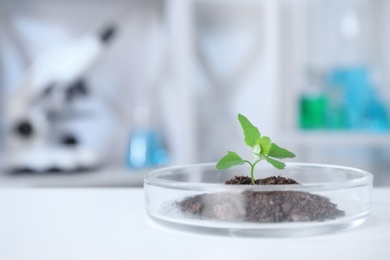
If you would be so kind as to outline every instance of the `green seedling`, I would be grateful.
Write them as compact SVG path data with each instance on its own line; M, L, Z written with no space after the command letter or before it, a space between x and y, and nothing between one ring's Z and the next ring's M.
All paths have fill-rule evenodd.
M253 126L253 124L243 115L239 114L238 119L240 123L243 130L245 144L252 148L253 162L248 161L241 158L237 153L230 151L217 163L216 167L218 170L222 170L227 169L234 166L241 165L248 163L251 167L251 175L250 175L252 184L255 184L254 173L254 168L260 161L265 160L276 168L279 169L284 169L286 164L276 159L294 158L295 154L291 152L284 148L279 147L279 146L272 142L270 138L266 136L261 136L261 135L257 127Z

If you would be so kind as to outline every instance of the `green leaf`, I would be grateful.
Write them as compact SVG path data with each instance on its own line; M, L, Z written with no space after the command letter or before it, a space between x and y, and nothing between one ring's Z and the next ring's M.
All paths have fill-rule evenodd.
M258 129L254 126L252 124L246 117L240 114L238 115L238 119L240 123L244 133L245 142L248 146L253 147L257 144L257 141L260 137L260 133Z
M257 144L253 146L252 149L252 153L255 154L260 154L261 150L261 148L260 144Z
M259 144L257 144L252 148L253 162L254 164L258 163L261 160L265 158L261 155L261 148Z
M217 163L216 168L219 170L227 169L233 166L240 165L244 164L246 161L241 158L238 154L234 152L228 151L228 154L221 158L219 162Z
M284 163L277 160L275 160L267 156L265 157L267 162L271 164L276 168L279 169L283 169L285 168L285 164Z
M295 156L295 154L291 152L284 148L282 148L278 146L274 143L272 143L272 145L268 153L268 156L275 158L281 159L286 158L294 158Z
M260 154L263 155L267 155L269 152L272 146L271 139L268 137L266 136L264 136L258 139L258 144L259 144L261 149L260 150Z

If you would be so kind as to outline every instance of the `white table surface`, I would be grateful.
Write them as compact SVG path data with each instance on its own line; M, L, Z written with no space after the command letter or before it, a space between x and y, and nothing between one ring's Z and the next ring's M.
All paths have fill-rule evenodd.
M285 259L289 260L300 259L327 259L373 259L390 259L390 188L375 188L372 214L364 224L354 229L334 234L300 238L243 238L196 234L173 230L158 225L147 217L144 209L143 192L142 188L92 189L54 189L48 188L34 189L0 189L0 260L60 260L65 259L69 260L80 259L90 260L111 259L176 259L180 260L203 259Z

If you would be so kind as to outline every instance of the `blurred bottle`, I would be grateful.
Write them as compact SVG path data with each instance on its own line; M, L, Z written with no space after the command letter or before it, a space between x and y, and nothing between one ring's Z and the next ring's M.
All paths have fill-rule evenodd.
M321 129L325 127L326 123L326 114L328 103L327 98L323 91L322 82L322 78L320 73L311 72L309 75L309 85L301 96L299 101L300 111L300 125L301 129Z
M325 129L346 129L347 127L345 96L345 90L342 85L338 82L330 82L333 80L329 80L329 74L328 78L324 80L325 90L324 90L328 99L328 105L326 113L326 122Z
M336 91L342 93L341 97L345 105L345 122L346 128L354 130L364 130L381 131L389 129L389 120L387 110L385 106L381 101L375 91L375 87L371 76L370 69L361 66L359 67L337 68L330 72L327 80L329 92Z
M161 135L158 130L154 127L151 121L149 109L145 107L137 107L134 112L134 121L135 125L131 133L129 142L128 151L126 155L126 163L130 168L134 169L138 169L162 165L167 163L169 159L167 151Z

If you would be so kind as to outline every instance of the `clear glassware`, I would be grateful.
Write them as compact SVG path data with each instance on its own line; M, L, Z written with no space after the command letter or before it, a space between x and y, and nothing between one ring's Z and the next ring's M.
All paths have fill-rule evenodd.
M234 176L247 175L250 166L244 165L221 171L215 170L215 163L208 163L164 168L149 172L145 175L144 184L146 212L151 219L165 226L196 232L236 236L255 236L278 237L317 235L354 228L365 221L371 209L373 174L359 169L332 165L297 163L286 163L286 167L282 172L268 165L258 165L255 171L255 178L264 178L270 176L281 176L294 179L301 184L285 185L225 185L224 182ZM247 216L250 203L247 194L259 196L269 196L267 207L276 203L281 203L277 208L285 218L271 220L266 218L254 220ZM301 207L307 203L321 209L322 205L316 205L316 201L319 197L334 207L336 215L316 218L310 215L306 209ZM191 204L191 212L184 210L182 205L197 198L203 198ZM198 213L207 209L215 213L204 215ZM239 214L238 218L230 218L232 214ZM280 196L288 200L280 202ZM291 201L290 196L299 196ZM211 204L218 200L219 204Z

